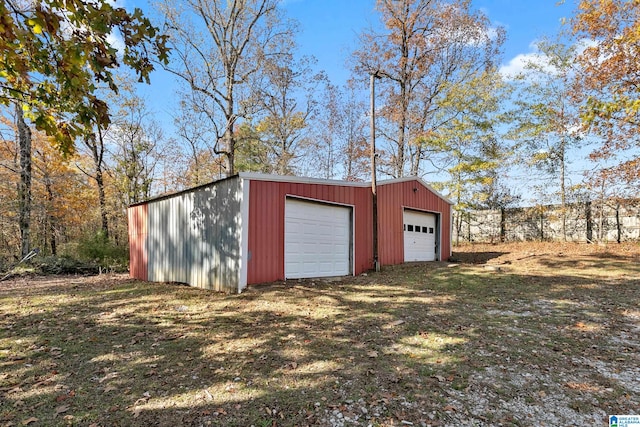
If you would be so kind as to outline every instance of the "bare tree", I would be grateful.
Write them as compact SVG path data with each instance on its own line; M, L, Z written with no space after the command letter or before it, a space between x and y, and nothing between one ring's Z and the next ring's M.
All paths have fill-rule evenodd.
M340 114L342 110L342 95L338 87L327 82L322 97L319 114L316 118L316 135L314 138L317 151L316 158L320 160L318 170L320 177L327 179L331 179L335 177L336 173L336 164L339 158L339 146L338 131L341 119Z
M196 186L212 180L211 171L202 155L206 154L210 157L215 156L212 149L210 149L207 143L212 137L213 133L204 121L200 120L198 113L194 111L192 107L193 103L188 101L188 97L193 93L184 93L180 103L180 109L174 119L176 135L184 145L187 152L188 163L187 170L188 180L184 183L188 186Z
M95 182L98 192L99 209L101 222L101 232L106 240L109 236L109 230L108 211L106 202L105 177L105 171L106 167L105 160L105 135L109 130L109 125L105 126L96 124L94 127L94 132L86 134L82 139L83 148L88 150L88 154L92 161L92 170L78 166L83 173Z
M340 87L328 83L325 88L318 118L316 122L318 152L316 156L321 159L323 178L333 178L339 174L346 180L352 181L366 178L369 171L369 146L366 136L367 122L365 114L367 107L363 99L359 98L355 80L349 80L344 86Z
M260 107L259 120L256 128L264 145L267 149L271 172L278 174L291 174L295 172L296 163L311 144L309 126L317 112L317 103L315 99L315 93L318 85L327 79L322 73L314 74L311 66L314 60L306 57L298 61L290 55L281 55L280 60L266 62L262 75L262 82L258 83L257 101Z
M212 144L215 154L222 154L226 159L227 175L235 173L236 127L253 112L252 91L249 85L255 74L264 68L264 63L290 48L292 26L279 20L278 0L188 0L182 3L165 0L162 7L171 37L175 61L165 68L182 79L191 91L189 101L193 111L206 118L214 130L215 140Z
M139 202L150 197L156 175L156 168L162 156L163 144L164 139L162 130L158 123L152 119L151 113L143 99L132 93L120 97L118 110L114 111L109 139L113 146L110 154L112 165L110 172L125 205Z
M388 174L399 177L408 172L413 175L418 174L429 139L424 137L440 124L435 117L438 105L448 88L466 81L482 69L491 67L498 57L500 47L504 39L504 29L497 27L492 27L484 14L472 10L470 0L377 0L377 6L386 29L382 32L371 30L361 35L361 46L354 54L356 74L365 75L374 73L383 78L379 86L386 105L382 107L379 131L389 143Z
M581 121L579 105L582 100L574 82L579 70L576 67L577 47L543 40L537 44L540 54L539 59L525 63L525 68L517 81L520 90L516 101L514 115L516 119L516 125L513 131L514 138L519 141L526 164L538 169L548 176L557 179L558 187L556 194L560 197L563 240L567 241L567 194L569 190L568 168L572 158L572 153L583 144L583 128Z

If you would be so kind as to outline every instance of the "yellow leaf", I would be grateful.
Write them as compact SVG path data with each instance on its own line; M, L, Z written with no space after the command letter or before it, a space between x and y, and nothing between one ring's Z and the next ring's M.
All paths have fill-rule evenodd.
M27 24L32 27L34 33L37 34L41 34L42 32L42 26L32 19L28 19L30 20L27 20Z
M23 112L25 112L25 113L30 111L30 106L27 104L23 104L22 107Z

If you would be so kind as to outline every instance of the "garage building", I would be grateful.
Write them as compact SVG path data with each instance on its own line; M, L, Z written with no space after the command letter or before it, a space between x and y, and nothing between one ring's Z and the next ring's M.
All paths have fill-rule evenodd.
M133 278L157 282L178 282L208 289L230 292L240 292L248 285L287 279L356 275L374 268L373 237L373 205L370 183L365 183L246 173L242 173L228 178L130 206L128 210L130 251L130 273ZM415 261L447 260L451 254L451 202L437 193L419 178L411 177L378 182L378 254L380 266Z

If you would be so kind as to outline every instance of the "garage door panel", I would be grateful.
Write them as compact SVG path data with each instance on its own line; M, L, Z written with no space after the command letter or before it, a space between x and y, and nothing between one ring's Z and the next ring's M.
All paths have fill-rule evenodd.
M405 262L418 261L434 261L436 258L436 215L431 213L427 213L405 210L404 213L404 242Z
M350 274L350 257L351 209L346 207L328 205L291 199L287 199L285 210L285 278L322 277L344 275Z

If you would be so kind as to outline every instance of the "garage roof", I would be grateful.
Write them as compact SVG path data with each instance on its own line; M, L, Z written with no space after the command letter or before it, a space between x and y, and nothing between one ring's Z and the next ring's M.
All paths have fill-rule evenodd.
M318 178L268 174L249 172L241 172L235 175L206 183L198 186L171 193L160 195L132 205L133 206L170 198L182 194L213 185L226 180L238 177L243 179L263 181L284 182L344 186L361 187L371 187L371 182L335 180ZM409 176L400 178L378 181L376 185L381 186L410 181L416 181L445 201L452 206L454 203L434 189L423 180L416 176Z

